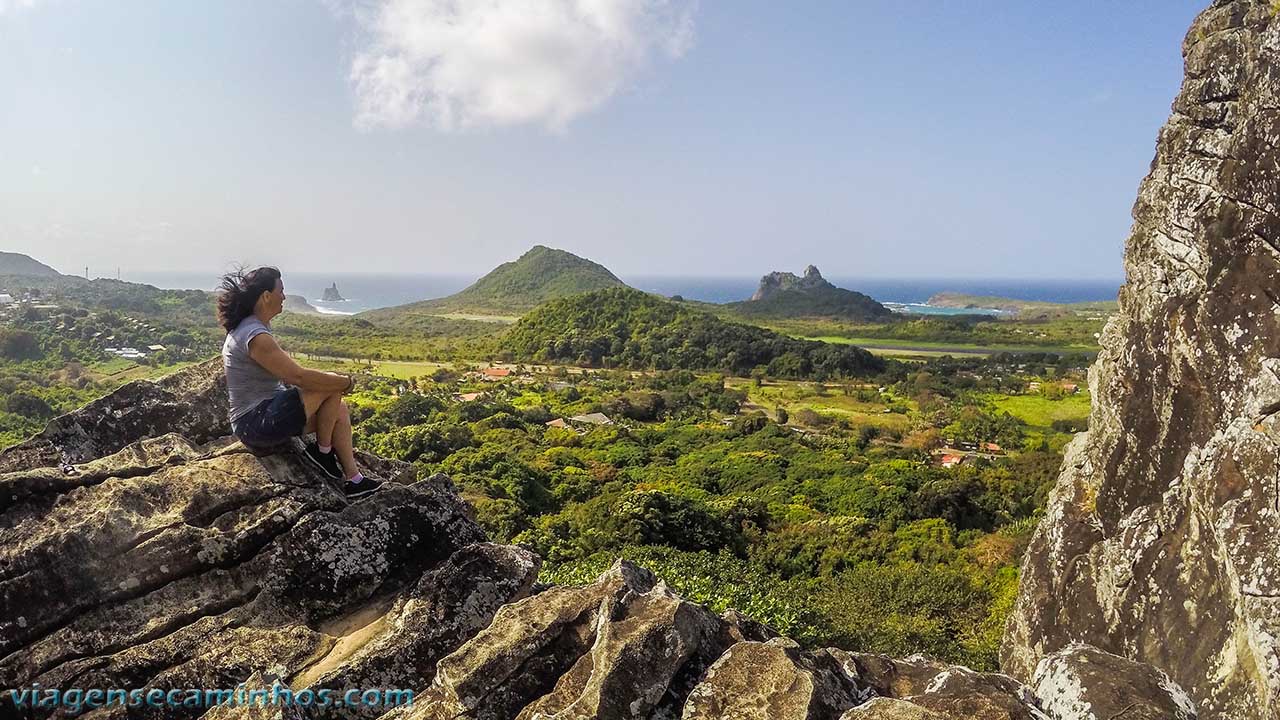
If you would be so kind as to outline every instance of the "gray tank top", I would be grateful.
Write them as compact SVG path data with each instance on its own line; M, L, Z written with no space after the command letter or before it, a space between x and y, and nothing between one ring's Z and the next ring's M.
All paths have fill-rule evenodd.
M249 341L260 333L270 334L270 330L255 316L251 315L246 318L231 332L226 335L222 351L229 395L229 419L231 423L265 399L270 398L285 387L281 381L252 359L249 353Z

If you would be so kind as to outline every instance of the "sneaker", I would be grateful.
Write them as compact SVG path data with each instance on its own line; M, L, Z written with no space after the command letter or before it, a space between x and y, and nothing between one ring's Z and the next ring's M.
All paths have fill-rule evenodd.
M329 453L322 453L315 442L308 442L304 451L304 456L326 475L331 478L337 480L343 479L343 474L335 452L331 449Z
M365 476L358 482L352 482L348 481L344 483L343 491L347 499L353 499L366 496L378 490L383 483L379 480Z

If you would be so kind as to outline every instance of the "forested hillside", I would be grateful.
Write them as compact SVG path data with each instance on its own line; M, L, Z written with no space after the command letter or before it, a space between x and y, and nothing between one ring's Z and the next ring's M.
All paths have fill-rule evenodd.
M562 298L545 304L522 318L505 337L503 347L516 358L549 362L566 362L598 367L723 370L734 373L746 373L762 367L772 376L829 378L873 375L885 370L885 361L857 347L798 340L766 329L728 321L634 289L614 288Z

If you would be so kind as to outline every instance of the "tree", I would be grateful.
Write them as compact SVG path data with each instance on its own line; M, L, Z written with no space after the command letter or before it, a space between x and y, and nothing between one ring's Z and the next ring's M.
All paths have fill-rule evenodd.
M43 419L53 415L53 410L44 399L23 391L19 391L11 393L6 400L6 409L12 413L32 418Z
M13 360L20 360L35 359L41 357L41 350L36 336L30 331L5 328L0 328L0 356Z
M942 446L943 445L941 434L936 428L927 428L908 434L903 440L903 444L918 451L927 452Z

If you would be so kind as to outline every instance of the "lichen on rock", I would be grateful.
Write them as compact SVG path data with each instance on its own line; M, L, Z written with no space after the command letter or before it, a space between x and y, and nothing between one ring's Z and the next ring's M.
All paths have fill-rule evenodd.
M1104 330L1099 358L1089 373L1093 404L1089 431L1073 439L1043 519L1024 559L1019 597L1003 644L1002 667L1029 683L1043 658L1080 643L1160 670L1187 692L1203 718L1271 718L1280 712L1280 488L1280 373L1280 29L1273 2L1259 0L1217 0L1196 19L1183 44L1186 76L1133 209L1134 224L1124 252L1127 281L1120 294L1120 311Z

